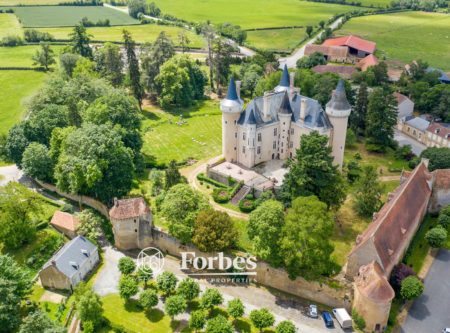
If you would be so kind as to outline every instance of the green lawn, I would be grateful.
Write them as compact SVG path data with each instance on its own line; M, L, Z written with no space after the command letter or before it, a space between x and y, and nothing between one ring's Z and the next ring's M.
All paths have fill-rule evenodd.
M363 8L357 7L292 0L212 0L208 1L202 0L156 0L155 3L159 6L163 13L170 14L189 21L200 22L204 22L210 20L214 23L221 23L228 22L240 25L244 29L268 27L275 27L298 26L315 25L321 20L326 20L335 14L357 10Z
M32 58L40 47L39 45L27 45L29 46L9 47L0 47L0 67L29 67L33 66L33 62ZM56 59L58 56L60 51L65 46L58 45L54 45L50 47L54 52Z
M344 24L343 28L335 33L339 35L355 34L376 42L380 54L384 55L389 59L393 59L408 63L416 59L422 59L428 62L432 66L441 68L446 71L450 70L450 15L446 14L418 12L403 12L394 14L366 16L354 18Z
M122 41L122 35L123 29L128 30L132 35L135 41L139 43L152 42L155 40L161 31L165 31L168 36L172 39L175 44L178 44L178 35L181 31L185 31L190 41L189 47L203 47L205 43L201 37L193 32L179 27L158 25L154 24L148 24L146 25L140 25L108 27L97 27L87 28L87 30L93 40L104 41ZM41 28L37 30L48 32L53 35L57 39L69 39L68 35L72 32L73 29L68 27L61 27L59 28Z
M73 0L0 0L0 6L4 6L23 5L56 5L60 3L67 2L73 2Z
M305 32L305 28L296 28L292 29L277 29L265 30L247 31L247 38L246 43L259 49L267 50L288 51L288 52L295 48L306 36Z
M143 136L144 141L143 152L147 155L152 156L162 163L168 162L173 159L180 161L190 158L198 160L218 155L221 151L221 114L217 101L201 101L197 106L186 109L180 109L169 111L163 111L156 107L146 108L144 114L146 119L143 124L144 135ZM181 124L177 124L181 119L187 123Z
M46 76L46 74L42 72L32 71L0 71L0 98L0 134L5 133L16 123L22 118L24 111L24 104L31 94L37 90L44 80Z
M0 38L2 38L9 35L15 35L22 36L22 31L21 26L17 18L14 14L7 14L4 13L0 14Z
M389 7L390 3L391 5L391 0L358 0L363 6L372 7L384 8Z
M122 12L101 6L32 6L22 7L13 7L15 13L19 18L24 27L47 27L70 26L76 25L83 17L87 17L91 21L95 23L99 20L109 19L111 25L126 25L139 24L139 21Z

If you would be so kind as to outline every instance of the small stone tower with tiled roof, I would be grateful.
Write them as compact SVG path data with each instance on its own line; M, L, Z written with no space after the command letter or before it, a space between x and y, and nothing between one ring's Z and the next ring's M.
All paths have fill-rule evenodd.
M222 153L227 161L236 162L237 160L237 140L236 123L243 109L243 102L240 98L240 81L237 82L237 87L234 78L231 78L228 89L226 98L221 101L220 106L222 113Z
M344 82L339 80L338 84L332 95L331 99L326 106L326 113L333 127L331 139L332 154L334 158L334 162L339 168L341 170L343 165L345 145L348 120L351 110L351 106L346 97Z

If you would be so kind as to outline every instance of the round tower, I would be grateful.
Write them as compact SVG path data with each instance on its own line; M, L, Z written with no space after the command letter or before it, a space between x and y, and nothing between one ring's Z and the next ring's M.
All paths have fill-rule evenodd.
M226 161L231 162L237 162L237 122L241 114L243 107L243 102L240 98L240 94L236 88L236 84L233 77L231 78L228 89L226 98L220 102L220 108L222 112L222 153ZM240 86L240 81L238 81L238 86Z
M290 133L292 114L292 109L290 104L289 97L287 91L286 91L283 97L283 99L279 109L278 114L280 125L280 137L279 141L280 149L280 159L287 159L290 155L289 156L290 148Z
M332 95L331 99L326 106L326 113L333 127L330 139L330 143L332 147L332 154L334 158L334 163L342 170L344 155L348 119L351 112L351 106L347 100L343 81L339 80L338 84Z

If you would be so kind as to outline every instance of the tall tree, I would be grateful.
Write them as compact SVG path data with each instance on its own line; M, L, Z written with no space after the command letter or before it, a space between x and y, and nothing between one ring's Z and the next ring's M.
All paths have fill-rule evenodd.
M124 45L126 54L128 68L129 84L134 97L135 97L139 104L140 110L142 106L142 102L144 95L144 90L141 84L141 75L139 67L139 62L136 55L135 47L135 43L131 35L128 31L124 29L123 34Z
M183 177L180 173L177 165L175 160L171 160L167 168L164 172L165 172L165 189L167 190L174 186L175 185L183 182Z
M74 27L73 32L69 34L70 39L71 51L73 53L78 54L84 57L88 58L92 58L93 56L92 48L90 46L90 36L87 32L83 24L80 23Z
M331 154L331 148L328 144L328 138L314 131L310 134L301 136L301 144L299 149L297 149L295 158L288 162L289 171L285 176L281 191L281 197L287 206L295 198L299 196L306 196L315 195L322 201L326 203L329 208L338 208L344 202L346 195L343 179L336 166L333 165L333 158Z
M187 35L185 30L183 30L179 32L178 37L179 45L181 46L182 52L183 53L184 53L189 50L189 47L190 41Z
M50 65L55 64L55 60L54 51L51 49L49 44L41 41L40 45L40 49L36 51L35 55L33 57L34 65L38 65L42 67L44 67L45 71L48 71Z
M29 314L25 317L21 326L20 327L19 333L65 333L66 329L50 319L46 314L39 310L35 310L35 311Z
M228 43L222 38L216 38L213 43L213 56L212 60L214 68L213 78L215 79L216 84L217 92L220 93L220 87L227 84L228 79L230 72L231 57L233 50L232 46Z
M356 184L356 188L354 196L356 209L359 215L371 217L374 212L378 211L382 204L381 200L381 196L383 193L383 185L379 182L377 172L375 167L370 165L363 167L362 172L358 181Z
M319 201L314 195L309 197L299 197L292 202L292 207L288 211L282 237L280 244L280 249L284 264L288 273L291 278L302 276L308 278L312 278L322 275L329 275L333 273L335 268L335 264L332 260L331 255L334 249L330 241L334 227L334 222L329 211L324 203Z
M210 82L210 86L212 90L214 89L213 78L213 52L212 48L213 46L213 42L216 37L216 33L214 27L209 23L211 22L208 22L202 26L201 32L206 39L207 41L208 55L209 77Z
M366 119L366 135L370 143L378 146L378 149L383 150L392 144L394 135L394 128L397 122L396 103L395 98L389 90L380 88L375 88L369 97L369 100Z
M83 286L82 290L80 290L75 300L75 306L78 317L82 322L92 322L94 327L99 327L103 320L103 311L102 302L99 296L90 288L86 286Z
M355 106L352 111L349 118L349 122L350 126L356 134L364 134L365 130L366 117L368 105L368 93L367 84L364 82L362 82L359 88Z
M49 154L48 148L44 145L36 142L32 142L25 150L23 155L22 162L22 166L24 173L31 177L44 181L48 182L52 180L53 176L53 162Z
M123 81L123 69L124 65L120 51L120 47L118 45L111 43L105 43L104 46L97 51L94 58L97 66L97 70L101 73L102 77L106 78L113 86L117 87L121 85Z
M266 328L272 326L275 322L275 318L273 314L267 309L265 308L261 308L263 309L256 310L252 310L250 313L250 319L255 327L259 329L259 332L261 332Z

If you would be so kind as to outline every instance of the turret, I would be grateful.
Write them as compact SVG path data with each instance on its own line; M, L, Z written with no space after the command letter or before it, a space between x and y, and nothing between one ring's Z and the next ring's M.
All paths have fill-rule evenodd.
M220 102L220 108L222 112L222 153L227 162L237 162L237 121L239 118L243 109L243 102L240 98L240 92L236 85L234 78L231 78L228 89L226 98ZM236 83L240 88L240 80Z
M274 91L276 92L289 91L290 87L290 77L287 66L285 65L283 69L282 75L278 86L275 87Z
M343 163L345 146L348 118L351 112L351 106L347 100L343 81L339 80L338 84L335 90L333 91L331 99L326 106L326 112L333 127L332 134L330 138L330 143L332 147L332 154L334 158L334 163L339 166L340 171Z
M287 90L284 94L282 102L278 111L278 115L280 122L280 137L279 141L280 147L280 159L288 159L290 150L289 144L290 140L290 135L289 130L291 126L292 112L293 114L290 102Z

